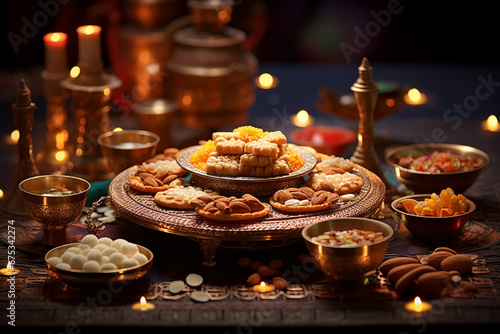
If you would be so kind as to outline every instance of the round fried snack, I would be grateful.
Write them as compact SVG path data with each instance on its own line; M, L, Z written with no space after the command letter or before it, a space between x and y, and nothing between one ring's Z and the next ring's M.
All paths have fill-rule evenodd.
M363 185L363 181L361 177L355 174L348 172L341 174L333 174L317 173L313 173L311 177L307 180L306 185L310 187L315 191L320 190L324 190L336 193L340 195L344 194L353 193L361 189Z
M328 202L317 205L295 205L291 206L282 204L273 200L274 199L270 199L270 203L274 208L279 210L281 211L293 213L301 213L314 212L326 210L332 208L334 205L334 203L328 203Z
M263 204L265 208L259 211L247 213L235 213L227 214L219 212L213 213L208 212L201 209L196 209L197 213L202 216L209 219L226 222L226 223L237 222L242 222L259 218L266 216L270 211L270 205L264 202Z

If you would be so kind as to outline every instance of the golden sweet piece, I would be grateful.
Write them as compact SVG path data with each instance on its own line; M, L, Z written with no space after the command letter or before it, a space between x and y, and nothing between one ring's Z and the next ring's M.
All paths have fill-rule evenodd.
M189 186L186 187L182 186L176 186L167 190L158 192L154 195L154 200L158 205L163 206L170 208L177 209L195 209L190 203L191 199L192 200L205 195L210 196L216 196L220 195L217 192L199 187L195 187Z
M270 142L276 144L280 146L285 144L287 143L287 139L285 135L280 131L274 131L269 133L262 138L262 140Z
M212 152L209 156L208 160L207 160L205 165L205 169L208 174L234 176L238 176L239 160L239 155L218 155L217 152Z
M347 172L342 174L335 174L315 173L307 180L306 184L314 190L325 190L336 193L340 195L355 192L361 189L363 182L362 178L357 175L352 173Z
M236 139L232 138L228 140L224 138L220 137L215 140L215 149L218 154L222 154L224 155L228 154L232 155L241 154L244 152L245 144L245 142L239 139Z
M422 201L417 202L414 200L409 199L398 203L398 208L408 213L423 216L446 217L457 215L466 212L468 208L466 197L462 194L456 195L451 188L446 188L441 191L439 196L435 193L431 194L430 198L426 198Z
M258 140L246 143L245 147L244 149L246 153L277 158L278 157L279 149L278 145L261 139Z

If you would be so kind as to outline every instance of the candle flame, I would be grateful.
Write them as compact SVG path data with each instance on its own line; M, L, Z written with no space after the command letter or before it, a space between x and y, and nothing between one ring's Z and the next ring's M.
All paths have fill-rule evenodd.
M75 78L79 76L80 72L80 68L77 66L75 66L71 68L70 72L70 76L71 78Z
M259 76L258 81L262 88L270 88L273 84L274 79L273 78L271 74L267 73L264 73Z
M418 297L415 297L414 301L415 305L416 305L420 306L422 302L421 301L420 297L416 296Z
M0 199L3 198L4 194L3 190L1 188L0 190Z
M117 132L122 131L124 130L120 127L117 127L113 129L113 132Z
M62 150L55 152L55 157L56 161L61 162L65 161L66 159L66 155L67 157L66 151Z
M419 90L415 88L413 88L408 91L408 97L410 101L415 102L419 102L421 99L421 94Z
M147 303L145 298L143 295L140 299L140 303L141 305L145 305Z
M300 110L297 114L297 121L300 123L307 123L309 119L309 115L307 111L305 110Z
M497 117L494 115L490 115L487 120L487 128L491 131L497 131L497 130L499 126Z
M59 33L52 33L50 36L50 40L53 42L57 42L61 40L61 34Z
M10 136L13 143L17 143L19 139L20 135L19 131L17 130L13 130L15 131L12 131Z
M84 34L89 35L93 34L95 30L94 26L90 25L86 26L85 27L83 30Z
M12 261L8 261L6 267L8 270L13 270L14 268L14 267L11 262Z
M266 284L263 280L260 284L260 285L262 288L266 287Z

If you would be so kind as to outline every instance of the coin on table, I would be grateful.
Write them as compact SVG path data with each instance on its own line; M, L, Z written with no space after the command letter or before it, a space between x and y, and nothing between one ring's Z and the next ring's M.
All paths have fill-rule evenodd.
M186 282L189 286L193 287L196 287L202 284L203 282L203 277L197 274L193 273L190 274L186 276Z
M200 291L194 291L190 293L190 298L198 302L205 302L209 301L210 297L209 296L206 292Z
M185 285L185 283L184 282L180 280L175 280L177 281L172 281L169 285L168 289L170 293L176 294L180 292L184 289Z

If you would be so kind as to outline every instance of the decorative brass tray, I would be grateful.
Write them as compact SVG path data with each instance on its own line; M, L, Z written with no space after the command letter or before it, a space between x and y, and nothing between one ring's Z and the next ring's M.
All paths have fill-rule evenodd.
M295 214L282 212L272 208L268 216L263 218L241 223L225 223L213 221L200 216L193 210L178 210L166 208L156 204L153 199L153 195L137 192L129 187L128 178L136 173L136 166L128 168L115 177L109 187L109 198L107 202L116 212L126 219L137 224L156 230L192 238L198 241L205 260L204 264L210 266L216 263L213 260L217 249L222 242L239 242L243 244L249 242L266 242L294 240L301 238L301 231L307 225L320 220L335 218L361 216L369 216L379 208L383 201L385 194L385 186L379 177L363 167L356 165L354 172L362 177L364 184L353 200L348 202L340 202L332 209L320 212ZM260 200L268 201L267 197Z
M257 197L273 195L277 190L293 187L300 187L304 182L304 176L310 173L314 168L317 162L314 153L300 147L294 146L295 152L304 159L304 165L298 170L289 174L271 177L246 177L242 176L238 177L211 175L195 167L189 162L189 157L202 146L193 146L182 152L177 159L180 166L191 173L191 182L200 187L214 190L223 195L227 195L240 196L246 193L250 193Z

